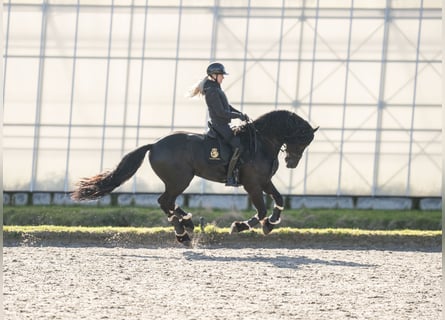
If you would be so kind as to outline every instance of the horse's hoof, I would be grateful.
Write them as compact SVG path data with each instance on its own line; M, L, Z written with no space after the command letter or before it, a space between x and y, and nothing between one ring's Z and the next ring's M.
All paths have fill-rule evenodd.
M262 226L263 233L266 235L270 233L274 229L274 225L270 223L269 219L267 218L261 222Z
M185 247L190 248L192 247L192 241L183 241L181 244Z
M182 224L185 229L187 233L193 233L195 227L193 222L191 218L189 219L182 219Z
M185 231L184 234L180 235L176 235L176 240L180 243L186 246L190 246L191 242L191 240L189 236Z
M250 228L246 222L242 222L236 221L232 223L231 227L230 234L234 233L238 233L244 231L249 230Z
M230 230L230 234L236 233L239 232L237 226L236 227L236 222L233 222L231 225Z

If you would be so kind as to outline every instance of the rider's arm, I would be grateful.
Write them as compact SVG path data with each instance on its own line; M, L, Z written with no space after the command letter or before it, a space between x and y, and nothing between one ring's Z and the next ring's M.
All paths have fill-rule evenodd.
M239 117L238 118L243 121L249 121L249 117L245 114L232 107L230 104L229 106L232 112L238 113L239 115Z
M229 107L232 113L233 112L238 114L242 114L243 113L239 111L230 105L229 106Z
M229 108L225 107L224 103L221 98L219 92L216 90L208 90L206 93L205 98L208 105L212 110L216 116L230 120L232 119L239 118L243 115L238 111L229 105L228 104Z

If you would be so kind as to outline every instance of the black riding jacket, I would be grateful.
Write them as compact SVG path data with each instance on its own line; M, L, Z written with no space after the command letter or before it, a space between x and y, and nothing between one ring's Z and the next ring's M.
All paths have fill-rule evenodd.
M204 91L206 103L208 107L209 114L212 124L216 126L227 125L227 127L231 120L237 118L242 119L242 113L237 110L230 105L227 98L225 94L221 88L220 84L215 81L207 80L204 84Z

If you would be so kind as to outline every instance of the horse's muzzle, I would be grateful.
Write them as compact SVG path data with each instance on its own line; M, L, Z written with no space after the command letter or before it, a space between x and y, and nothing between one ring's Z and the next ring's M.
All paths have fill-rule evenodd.
M293 157L287 156L286 158L285 156L286 167L291 169L296 168L298 164L300 159L301 159L301 155L300 157Z
M296 168L297 164L296 164L292 162L293 163L289 162L286 164L286 167L292 169Z

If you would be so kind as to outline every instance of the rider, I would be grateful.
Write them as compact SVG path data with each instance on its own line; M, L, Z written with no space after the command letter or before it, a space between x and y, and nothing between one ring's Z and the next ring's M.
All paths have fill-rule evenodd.
M238 186L238 171L235 166L242 149L240 138L234 134L229 124L230 124L231 120L237 118L243 121L249 120L247 116L234 108L230 105L226 96L221 87L221 85L224 79L224 75L228 75L224 66L220 63L215 62L210 64L207 68L207 76L192 90L191 95L192 97L198 94L204 95L208 109L210 119L212 126L232 148L233 154L228 167L226 186Z

